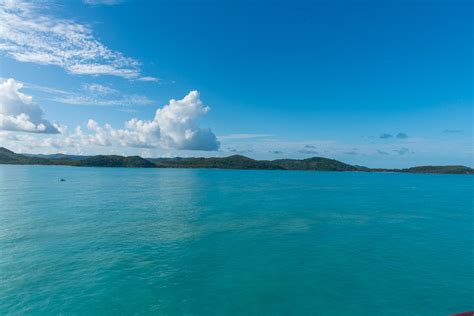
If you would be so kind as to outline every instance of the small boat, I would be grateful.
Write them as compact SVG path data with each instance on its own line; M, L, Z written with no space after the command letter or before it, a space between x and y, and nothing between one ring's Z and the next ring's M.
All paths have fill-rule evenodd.
M58 182L64 182L67 181L63 178L60 178L59 177Z

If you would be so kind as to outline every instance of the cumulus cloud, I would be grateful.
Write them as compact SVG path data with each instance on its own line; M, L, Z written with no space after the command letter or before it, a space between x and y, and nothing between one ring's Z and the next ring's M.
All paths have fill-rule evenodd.
M204 105L200 99L198 91L192 91L181 100L170 100L169 104L162 108L157 110L154 120L150 122L144 122L138 121L134 122L134 126L159 124L161 134L161 139L165 147L195 150L216 150L219 146L217 139L210 129L202 129L197 126L196 120L209 112L210 108Z
M22 84L10 78L0 84L0 129L4 130L30 132L35 133L60 133L59 126L51 124L48 120L44 119L44 112L38 105L34 103L31 96L24 94L18 91L24 86Z
M120 129L116 129L108 124L101 126L95 120L90 119L87 124L87 128L92 133L84 133L79 127L70 137L70 142L78 142L85 145L108 146L120 146L150 148L161 147L169 149L210 151L218 149L220 144L213 132L209 129L203 129L198 127L197 120L211 109L201 102L198 91L193 91L180 100L170 100L168 104L156 111L155 116L152 120L140 120L135 118L125 122L124 128Z
M71 74L90 75L111 75L131 79L150 78L152 77L142 77L140 71L140 63L136 60L125 56L121 53L110 49L94 37L92 30L88 26L77 23L71 20L61 19L42 14L41 9L45 3L25 2L21 0L2 0L0 6L0 50L17 61L48 65L55 65L63 68ZM97 2L116 2L110 1L94 1Z

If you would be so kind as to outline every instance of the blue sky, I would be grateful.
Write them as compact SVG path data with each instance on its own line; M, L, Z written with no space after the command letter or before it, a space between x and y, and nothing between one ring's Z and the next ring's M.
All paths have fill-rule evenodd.
M301 158L324 156L373 167L399 167L426 164L458 164L473 165L472 111L473 71L473 3L469 1L202 1L131 1L97 0L61 2L45 1L32 3L8 0L1 2L0 53L1 101L0 145L22 152L49 153L58 152L90 154L103 153L136 154L147 156L224 156L237 153L260 159Z

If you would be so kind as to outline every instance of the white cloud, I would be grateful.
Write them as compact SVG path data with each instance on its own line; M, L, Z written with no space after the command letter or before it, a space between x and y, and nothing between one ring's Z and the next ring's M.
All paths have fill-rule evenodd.
M51 100L56 102L73 105L81 105L104 106L134 106L149 105L154 103L154 101L145 96L137 95L124 95L119 98L102 98L92 95L69 94L71 95L56 97Z
M217 150L219 147L219 143L213 132L209 129L202 129L197 126L197 119L209 112L209 107L204 106L197 91L192 91L181 100L170 100L169 104L157 110L153 120L140 120L135 118L125 122L125 128L121 129L115 129L107 124L101 126L93 120L89 120L87 126L93 133L89 138L90 143L95 145L108 146L116 145L132 147L139 147L148 148L159 147L171 149L188 150Z
M72 105L103 106L127 107L132 106L141 106L154 104L154 101L144 95L128 94L123 94L119 91L108 86L94 83L87 83L82 85L82 89L79 91L67 91L28 83L24 83L25 89L29 89L40 92L46 95L46 97L40 96L41 99ZM133 111L133 109L128 109L128 111Z
M140 77L135 80L149 82L156 82L160 81L160 79L155 77L147 76L142 76L144 77Z
M100 84L91 83L87 84L83 84L83 89L87 91L95 94L104 95L114 94L118 93L118 91L108 86L102 85Z
M157 110L154 121L159 125L162 133L161 138L166 147L182 149L201 150L213 150L218 149L219 143L210 129L201 129L197 127L196 120L207 113L211 109L203 105L199 97L199 91L192 91L181 100L170 100L169 104L162 108Z
M197 123L199 118L208 113L209 107L205 106L200 99L198 91L193 91L180 100L170 100L168 104L156 111L155 116L152 120L141 120L136 118L126 121L123 128L117 129L108 124L100 125L94 119L89 119L84 130L78 126L71 132L55 137L48 138L36 143L38 147L48 147L60 149L73 148L75 152L81 152L85 149L94 146L141 148L161 148L173 150L191 150L210 151L217 150L220 144L213 132L209 129L200 128ZM65 131L65 127L60 127Z
M31 96L19 92L23 85L13 79L8 79L0 84L0 129L4 130L29 132L36 133L59 133L59 125L54 125L44 119L44 112L37 104L33 103Z
M38 85L25 82L22 82L22 85L23 83L25 89L29 89L45 93L49 94L60 95L65 95L69 93L66 91L54 88ZM0 78L0 80L5 80L8 78Z
M88 26L77 23L71 20L61 19L41 14L40 9L42 3L27 3L21 0L0 0L0 47L0 51L4 52L9 56L19 61L48 65L55 65L63 68L71 74L90 75L111 75L131 79L150 78L152 77L142 77L140 73L140 63L136 60L125 56L119 52L111 50L94 37L92 31ZM100 1L110 3L115 1Z

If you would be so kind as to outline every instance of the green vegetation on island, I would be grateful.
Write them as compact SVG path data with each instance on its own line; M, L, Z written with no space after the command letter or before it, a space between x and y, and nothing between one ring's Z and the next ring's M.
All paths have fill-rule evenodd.
M148 160L138 156L132 156L126 157L114 155L100 155L88 157L84 159L75 161L75 165L79 166L90 167L119 167L142 168L153 168L157 166Z
M310 158L301 160L295 159L281 159L272 161L272 163L277 165L281 167L286 170L305 170L328 171L362 171L362 169L358 167L354 166L332 159L325 158L319 157Z
M83 167L118 167L141 168L208 168L231 169L276 170L296 170L319 171L348 171L371 172L391 172L414 173L455 174L474 174L474 169L464 166L423 166L401 169L392 169L370 168L348 164L332 159L320 157L316 157L305 159L300 159L256 160L240 155L234 155L226 157L196 158L152 158L146 159L139 156L131 156L127 157L115 155L79 156L70 156L62 154L48 155L25 155L15 153L5 148L0 147L0 164L41 165L59 165Z
M474 169L465 166L459 165L455 165L457 166L421 166L402 169L401 172L416 173L428 173L449 174L472 174L474 173Z
M209 168L232 169L253 169L276 170L282 170L285 169L269 161L259 161L240 155L234 155L227 157L196 158L160 158L148 159L155 163L157 167L166 168Z

